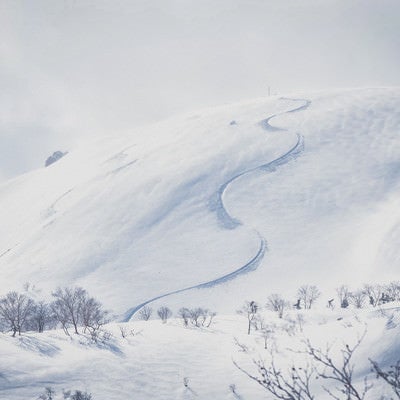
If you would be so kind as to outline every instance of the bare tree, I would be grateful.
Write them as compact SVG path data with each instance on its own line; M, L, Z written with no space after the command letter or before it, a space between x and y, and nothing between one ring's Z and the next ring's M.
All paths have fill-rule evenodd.
M266 305L267 309L274 311L278 313L279 318L283 318L284 310L290 308L290 302L289 302L284 299L278 294L272 294L268 297Z
M62 392L63 396L63 400L93 400L93 398L91 394L85 391L85 392L79 390L75 390L73 393L71 390L64 390L64 388ZM46 387L44 393L38 397L38 400L55 400L56 398L56 391L54 390L50 387Z
M234 342L237 347L238 347L239 351L246 353L248 353L249 349L248 346L243 343L241 343L235 336L234 338L233 337L234 341Z
M355 307L359 309L363 307L365 303L367 295L366 294L363 290L357 290L355 291L350 293L349 299L350 303L351 304Z
M79 313L81 322L85 332L87 330L95 341L97 341L99 331L108 321L107 317L109 313L103 309L101 304L96 300L92 297L88 297L86 293L82 296L81 303Z
M354 353L360 345L366 333L366 330L363 335L357 341L355 345L351 346L345 344L344 348L340 350L342 356L341 360L336 362L331 355L331 348L329 345L324 351L312 345L309 340L305 340L306 352L314 361L318 369L319 366L318 374L321 378L334 381L338 384L335 388L338 393L346 395L346 400L364 400L367 392L371 389L372 385L368 385L367 378L364 379L364 384L361 389L356 386L353 379L354 367L352 360ZM335 400L340 400L337 394L333 393L330 389L323 387L326 392Z
M350 292L348 286L344 285L342 285L336 289L337 297L338 295L339 303L341 308L347 308L349 305L349 300Z
M242 308L238 311L239 314L244 315L247 317L248 323L248 328L247 333L250 334L253 320L255 319L259 308L257 303L254 301L246 301Z
M152 308L146 305L145 306L141 308L138 314L139 315L139 319L147 321L149 320L152 314L153 310Z
M384 289L390 301L400 301L400 282L394 281L392 282L391 282L387 285L385 285Z
M79 287L71 288L65 287L67 288L59 288L51 295L56 299L52 304L52 308L56 316L66 332L67 332L68 323L72 324L73 327L76 334L78 334L78 326L80 322L81 318L81 311L83 302L87 295L87 292L83 289Z
M206 323L207 319L205 319L203 325L207 327L207 328L210 327L214 318L217 314L218 313L207 310L207 315L209 319L208 318L208 323Z
M184 308L180 308L178 312L178 314L182 319L185 327L186 326L187 328L190 318L190 310L188 308L182 307Z
M364 287L364 291L368 297L370 304L374 307L375 307L379 304L382 297L383 292L383 288L381 285L377 284L373 285L369 284L365 284Z
M0 316L5 322L13 333L12 336L15 337L16 333L20 335L22 330L27 322L33 310L34 304L33 300L26 296L26 295L18 293L14 291L13 292L9 292L6 296L0 299Z
M70 320L69 315L65 310L65 308L61 306L61 304L54 302L50 304L51 311L54 318L57 323L60 323L62 328L63 329L65 334L69 336L69 332L68 329L70 325Z
M92 400L92 396L90 393L84 392L77 390L70 396L70 399L73 400Z
M50 387L46 387L44 393L39 396L38 399L39 400L54 400L55 398L56 392Z
M297 292L297 296L300 300L301 304L302 304L304 309L311 309L312 306L315 302L320 296L321 294L317 287L314 285L304 285L299 288Z
M370 359L371 365L372 363L373 371L376 373L377 377L383 379L386 383L390 385L393 390L398 398L400 399L400 359L395 364L390 366L388 370L383 370L376 361Z
M41 333L48 327L54 323L54 318L51 309L50 305L42 301L39 302L34 304L30 318L30 323L31 327Z
M204 315L204 311L202 308L198 307L199 308L190 309L189 312L190 317L191 321L194 326L199 327L201 324L201 320L202 320Z
M126 326L121 326L120 324L119 328L121 335L122 338L126 338L128 335L128 331Z
M314 400L315 398L311 390L311 383L315 376L314 370L311 366L299 367L292 365L291 368L285 371L277 367L274 360L273 354L271 352L271 361L267 366L264 361L253 361L256 366L258 371L258 375L254 375L245 370L234 361L234 365L251 379L256 382L273 395L275 399L288 400Z
M169 318L170 318L172 314L171 310L167 307L163 306L164 307L160 307L157 311L158 316L159 316L163 323L166 323L168 319Z
M274 324L270 324L268 325L264 325L261 330L261 334L263 338L264 342L264 349L268 349L269 344L271 340L273 340L276 327Z

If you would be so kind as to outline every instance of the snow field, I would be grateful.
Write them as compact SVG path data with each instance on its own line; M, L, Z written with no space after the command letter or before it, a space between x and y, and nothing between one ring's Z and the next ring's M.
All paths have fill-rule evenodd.
M43 392L44 386L51 386L60 393L62 388L86 390L92 394L95 400L134 398L142 399L235 399L229 386L234 384L238 395L247 400L270 398L264 390L235 367L233 361L250 372L255 372L252 360L270 360L270 349L276 349L275 360L284 371L294 363L297 367L306 365L305 356L296 352L302 350L302 338L309 338L314 345L324 349L327 344L333 345L333 349L340 349L346 344L353 345L366 329L366 335L354 357L356 382L359 388L366 373L373 380L368 361L368 356L384 365L400 355L398 325L389 328L386 318L378 310L366 309L357 314L353 310L335 310L290 312L290 319L295 320L300 313L303 320L301 333L298 324L293 336L286 331L287 319L281 320L270 312L262 312L265 321L276 326L266 351L260 331L253 331L248 337L246 317L236 315L218 315L210 328L185 328L180 319L172 319L163 325L160 320L141 321L107 325L106 330L112 334L111 339L104 343L94 344L85 335L67 337L62 331L48 331L42 334L28 333L16 338L0 334L0 348L2 356L2 366L0 398L11 400L31 399ZM377 394L390 394L390 390L379 381L374 382L374 389L369 393L368 400L373 400ZM318 399L329 399L320 388L319 381L314 381L313 387ZM399 319L399 304L392 310L387 310L387 314L394 313L397 323ZM235 341L247 347L247 354L242 351ZM183 385L184 378L188 378L188 389ZM120 328L128 335L122 339Z

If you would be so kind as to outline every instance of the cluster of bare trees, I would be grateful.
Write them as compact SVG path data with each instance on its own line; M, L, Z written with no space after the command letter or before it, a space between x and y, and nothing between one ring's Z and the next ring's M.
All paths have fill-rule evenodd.
M279 294L275 293L268 296L265 308L278 313L279 318L283 318L285 311L293 308L298 309L310 309L320 296L321 294L317 287L313 285L302 285L297 292L297 302L294 304ZM258 314L262 307L254 301L246 301L242 307L236 312L247 317L248 324L247 325L247 333L250 334L252 326L258 329L258 324L260 324L260 318Z
M14 291L7 293L4 297L0 298L0 320L3 330L11 331L13 336L24 331L34 330L40 332L60 326L68 336L71 328L77 335L81 327L83 332L88 332L92 337L96 336L100 329L107 321L108 312L104 310L101 304L95 299L89 296L86 290L79 287L69 288L67 287L58 289L52 293L53 301L48 303L41 301L36 301L30 297L28 293L19 293Z
M92 394L85 391L75 390L76 391L67 390L69 391L63 390L62 393L62 398L65 400L93 400ZM44 391L37 399L38 400L56 400L56 398L60 398L61 397L57 397L57 393L54 389L50 387L46 387Z
M210 327L211 324L216 314L215 312L211 312L207 309L198 307L193 309L185 308L181 308L177 314L182 318L183 322L186 327L190 325L196 327Z
M374 307L394 301L400 301L400 282L391 282L387 285L371 284L366 284L360 289L351 291L347 285L342 285L336 289L337 298L341 308L348 308L350 305L356 308L361 308L368 304ZM265 308L277 313L279 318L283 318L285 312L291 309L303 309L307 310L312 308L313 306L322 295L316 285L303 285L297 290L295 303L284 298L281 294L275 293L268 296ZM237 312L246 316L248 321L248 334L250 334L251 328L258 322L257 313L263 308L254 301L246 301L242 308ZM328 307L334 308L334 298L328 301Z
M216 313L204 308L199 307L191 308L183 307L179 309L177 316L182 319L183 323L185 327L191 326L196 327L210 327L216 314ZM157 314L163 323L166 323L168 319L172 317L173 313L169 307L162 306L157 309ZM147 305L142 307L138 313L139 319L147 321L153 314L153 309Z
M165 306L162 306L157 309L157 314L163 323L166 323L168 319L172 316L172 312L169 308ZM139 310L138 314L138 318L142 320L147 321L150 319L153 314L153 309L146 305Z
M249 377L263 387L274 398L284 400L313 400L317 398L315 392L321 389L325 390L327 398L338 400L365 400L373 386L372 382L374 378L371 374L362 381L355 381L354 366L352 359L365 334L353 345L344 344L342 348L335 348L328 346L324 349L314 346L311 341L303 336L303 314L295 313L293 318L287 315L283 318L288 309L310 309L321 295L317 287L310 285L303 285L297 292L297 302L294 304L275 293L268 296L265 308L277 313L282 322L274 321L266 323L259 310L263 308L254 301L246 301L243 306L238 312L247 317L247 333L250 334L252 329L258 331L257 337L264 339L264 349L269 350L269 361L252 359L257 372L251 372L236 363L234 364ZM353 307L360 308L368 304L373 307L400 300L400 282L392 282L386 285L366 284L360 289L351 292L348 287L343 285L336 289L337 297L341 308ZM296 351L291 353L299 353L305 363L288 365L284 360L280 366L276 359L283 356L276 346L277 329L282 329L290 336L303 337L301 351ZM379 400L389 400L400 399L400 360L386 368L381 367L377 362L370 359L371 368L377 378L383 380L392 390L394 395L387 397L381 396ZM241 344L235 337L235 342L241 352L248 352L248 346ZM328 301L328 307L334 308L333 299Z
M340 308L347 308L350 304L356 308L361 308L368 304L374 307L391 302L400 301L400 282L394 281L386 285L376 284L366 284L361 288L351 291L347 285L343 285L336 289L336 291L339 302Z

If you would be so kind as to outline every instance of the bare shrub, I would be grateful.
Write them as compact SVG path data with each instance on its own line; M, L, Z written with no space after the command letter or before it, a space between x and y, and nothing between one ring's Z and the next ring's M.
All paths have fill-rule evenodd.
M179 317L181 317L183 321L184 325L185 326L187 327L189 323L190 317L190 310L188 308L182 307L184 308L180 308L178 312Z
M145 306L141 308L138 314L140 320L148 321L150 318L152 314L153 310L152 308L148 306Z
M400 282L394 281L392 282L391 282L387 285L385 285L384 290L388 297L389 301L400 301Z
M267 364L263 361L253 361L257 368L258 375L252 374L242 368L234 361L234 365L251 379L256 382L275 397L275 398L283 400L314 400L315 398L311 391L311 383L315 378L315 373L313 368L309 366L299 368L293 365L287 370L283 370L277 367L275 363L273 354L271 352L271 361Z
M384 380L393 390L399 400L400 398L400 360L395 363L395 364L390 366L387 370L382 369L377 362L370 359L369 361L371 362L374 373L375 372L378 379L380 378Z
M184 326L188 326L190 322L191 326L199 327L209 327L217 313L211 312L207 309L199 307L191 309L187 308L181 308L177 314L183 319Z
M142 331L135 331L135 328L131 328L130 330L125 326L121 326L120 324L119 328L120 332L122 338L127 338L129 334L131 336L136 336L141 334Z
M203 326L207 327L207 328L211 326L212 323L214 318L217 314L216 312L211 312L213 311L206 310L206 314L205 312L204 317ZM208 321L207 319L208 317Z
M321 378L334 381L340 386L335 386L335 390L340 394L344 394L348 400L353 400L351 399L361 400L365 399L366 394L373 386L367 383L367 378L364 379L364 384L362 388L358 388L353 380L354 366L352 363L352 357L360 345L366 333L365 331L361 338L358 339L355 345L351 346L347 344L340 351L342 357L340 361L334 361L334 360L331 354L331 347L327 346L326 350L323 350L312 345L309 340L305 340L306 348L306 353L313 359L318 370L318 374ZM334 399L340 399L330 389L323 387L326 392Z
M240 342L239 341L235 336L234 338L234 342L237 347L238 347L239 351L246 353L248 353L249 349L248 346Z
M83 392L79 390L75 390L74 392L68 391L63 391L63 396L65 400L91 400L93 399L91 394L86 392L87 391Z
M369 299L369 303L374 307L375 307L380 304L381 299L383 294L383 286L382 286L378 284L373 285L369 284L365 284L364 287L364 291Z
M366 301L367 297L367 296L364 290L357 290L355 291L350 293L349 300L351 305L352 304L355 308L359 309L363 307Z
M107 317L108 313L107 311L103 310L102 305L97 301L91 297L84 296L81 301L80 312L80 317L84 332L89 331L89 332L93 339L99 338L97 334L100 330L108 321Z
M336 289L337 297L338 295L339 303L341 308L346 308L349 306L349 302L350 292L348 286L344 285L342 285Z
M273 324L269 324L264 326L263 327L261 330L261 335L263 339L264 343L264 349L268 349L270 342L273 341L276 328L277 327Z
M250 334L253 320L255 319L259 308L258 304L254 301L246 301L245 303L240 310L236 311L241 315L245 315L247 318L248 322L248 326L247 333Z
M44 393L39 396L38 399L39 400L53 400L56 398L54 397L56 393L51 387L46 387Z
M76 390L73 392L70 390L67 391L63 390L63 399L66 400L93 400L93 398L91 394L85 391L85 392L78 390ZM56 391L54 390L50 387L46 387L44 393L38 397L38 400L55 400L56 398Z
M271 347L269 360L252 360L258 372L250 372L244 369L234 361L234 365L251 379L256 382L277 399L286 400L315 400L316 398L311 389L318 380L327 380L335 383L330 387L322 386L329 397L336 400L365 400L367 392L372 388L365 377L363 384L359 385L354 378L354 372L353 355L360 345L366 333L366 330L353 346L347 344L337 350L336 354L332 354L332 346L327 346L325 350L316 347L307 339L303 340L304 350L293 352L305 357L305 363L302 367L294 364L288 367L282 368L275 363L275 356L281 352ZM382 371L378 366L374 369L383 378L388 380L397 388L399 384L400 368L400 360L396 367L392 366L390 371ZM284 353L281 359L283 363L287 358Z
M157 313L159 317L162 321L164 323L166 323L169 317L170 318L172 316L172 312L171 311L168 307L162 306L157 311Z
M289 302L282 298L282 296L278 294L272 294L268 297L267 301L266 308L272 311L274 311L278 313L278 318L283 318L283 315L285 310L290 308L290 302Z
M128 331L126 327L124 326L119 326L119 328L121 335L122 338L126 338L128 335Z
M193 325L197 327L204 326L208 327L210 326L213 319L216 314L215 312L211 312L207 309L200 308L190 309L189 312L190 318Z

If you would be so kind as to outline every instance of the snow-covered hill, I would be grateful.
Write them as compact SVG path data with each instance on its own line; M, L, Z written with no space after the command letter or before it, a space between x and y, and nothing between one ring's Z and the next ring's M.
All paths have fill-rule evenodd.
M133 131L123 137L111 135L69 150L67 155L51 166L31 172L0 185L0 260L1 292L16 288L28 281L47 293L59 285L81 285L122 318L129 318L137 306L151 299L183 289L205 285L160 299L157 304L165 303L175 308L182 305L204 305L220 311L232 312L247 298L262 299L271 291L289 294L302 283L314 283L328 291L340 283L356 284L368 281L387 281L398 277L400 254L398 243L400 232L400 89L363 89L266 98L194 113Z
M352 359L355 365L353 382L359 390L363 385L363 380L366 375L373 387L368 393L367 400L376 400L383 395L392 396L391 388L380 380L376 380L367 357L377 360L385 368L399 358L399 311L390 311L395 317L395 323L388 327L386 318L376 310L366 309L354 315L354 310L326 310L322 313L312 311L292 312L280 320L271 312L262 312L272 330L265 350L262 331L255 331L247 336L247 321L244 316L232 315L218 315L210 328L183 327L182 320L173 319L162 325L161 320L139 321L107 325L106 330L112 336L105 342L93 343L87 335L67 337L61 330L39 333L28 333L16 338L0 334L0 398L10 400L28 400L35 399L44 392L44 387L50 387L58 393L54 400L62 400L62 389L82 390L92 394L94 400L119 400L123 399L158 400L187 400L191 399L246 400L273 399L261 386L251 380L235 366L233 362L251 373L257 373L252 360L270 360L270 351L276 349L275 355L283 359L283 370L285 374L294 362L297 367L308 365L304 354L299 355L294 352L304 349L301 342L305 337L310 339L314 346L325 349L327 343L343 349L344 343L353 346L368 326L367 332ZM334 391L334 386L341 386L333 381L312 379L311 386L315 399L322 400L332 399L320 386L324 385ZM289 328L301 314L303 323Z

